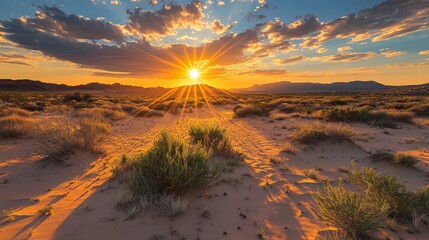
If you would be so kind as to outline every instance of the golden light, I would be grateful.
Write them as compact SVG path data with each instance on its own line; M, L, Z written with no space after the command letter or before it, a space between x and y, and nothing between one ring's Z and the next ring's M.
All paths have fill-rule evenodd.
M189 72L189 76L194 80L197 80L200 75L200 72L199 71L195 69L191 69Z

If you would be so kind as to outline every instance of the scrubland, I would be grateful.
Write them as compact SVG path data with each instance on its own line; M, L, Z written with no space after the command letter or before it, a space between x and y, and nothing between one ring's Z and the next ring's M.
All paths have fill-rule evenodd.
M429 187L429 97L393 94L361 94L220 95L196 98L127 96L77 93L0 93L0 239L362 239L429 239Z

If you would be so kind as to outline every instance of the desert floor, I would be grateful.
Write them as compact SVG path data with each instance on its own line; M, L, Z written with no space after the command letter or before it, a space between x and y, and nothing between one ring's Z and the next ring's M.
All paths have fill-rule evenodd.
M12 209L13 219L0 219L0 239L213 239L258 239L258 234L265 239L317 239L330 229L318 220L310 208L315 207L311 193L324 187L325 183L305 177L302 170L316 167L320 169L320 178L337 184L343 174L339 169L351 169L351 161L355 160L357 167L368 166L396 177L411 190L429 184L429 129L402 123L399 129L385 129L370 127L365 124L352 124L357 134L353 141L339 144L327 143L310 146L295 145L298 150L295 154L281 152L285 143L291 141L291 134L301 123L316 121L285 116L284 120L273 120L279 115L238 119L233 118L232 106L210 108L205 107L183 116L167 114L163 117L145 118L128 117L114 123L111 131L103 142L103 153L98 155L81 152L77 152L62 165L49 165L42 167L38 155L34 154L34 140L30 137L18 139L0 140L0 209ZM244 163L231 173L225 173L217 183L206 189L198 189L185 195L189 200L189 206L185 214L175 218L168 218L151 211L142 213L133 220L126 220L126 214L114 208L117 199L127 190L127 185L111 179L112 167L116 165L124 153L131 156L148 149L164 127L178 135L186 136L187 126L196 122L217 123L226 128L236 148L246 155ZM415 168L400 167L387 162L374 163L368 156L378 150L405 151L417 157L420 161ZM385 229L375 235L385 239L429 239L429 227L425 225L420 233L410 233L399 227L395 232ZM53 206L52 216L43 216L37 211L48 204ZM204 208L209 208L212 214L210 218L201 217ZM51 117L40 114L36 118Z

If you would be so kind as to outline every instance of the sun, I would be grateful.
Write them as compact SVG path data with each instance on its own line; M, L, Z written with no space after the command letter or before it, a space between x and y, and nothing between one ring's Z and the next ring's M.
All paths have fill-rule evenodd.
M197 80L200 75L200 72L199 71L195 69L191 69L189 72L189 76L192 78L190 79Z

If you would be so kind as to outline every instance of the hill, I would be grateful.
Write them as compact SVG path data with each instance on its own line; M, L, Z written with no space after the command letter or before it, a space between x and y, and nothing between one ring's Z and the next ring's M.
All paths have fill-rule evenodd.
M254 94L268 94L291 93L303 93L326 92L356 91L377 91L395 89L403 89L423 87L429 87L429 83L420 85L394 86L384 85L380 83L373 81L361 81L341 82L337 82L328 84L307 82L305 83L294 83L287 81L278 82L265 84L255 85L251 87L247 88L236 89L232 89L231 92L235 93Z

